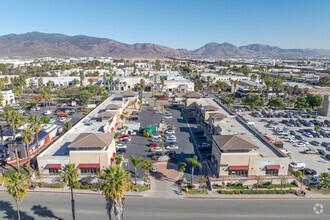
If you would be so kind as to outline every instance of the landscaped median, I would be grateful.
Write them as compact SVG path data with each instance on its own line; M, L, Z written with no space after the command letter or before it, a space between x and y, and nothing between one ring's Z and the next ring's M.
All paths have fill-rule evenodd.
M237 189L235 190L218 190L217 192L220 194L297 194L297 190L292 189L286 190L272 190L274 189L268 190L254 190L250 189L244 190Z

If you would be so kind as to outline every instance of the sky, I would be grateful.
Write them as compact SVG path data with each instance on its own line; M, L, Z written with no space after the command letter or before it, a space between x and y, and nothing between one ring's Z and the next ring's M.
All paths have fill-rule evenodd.
M307 48L330 49L330 0L114 0L4 0L0 0L1 11L0 16L0 36L13 33L18 34L35 31L50 33L59 33L69 35L84 35L109 38L124 43L153 43L175 48L196 49L210 42L222 43L227 42L239 46L255 43L266 44L283 48Z

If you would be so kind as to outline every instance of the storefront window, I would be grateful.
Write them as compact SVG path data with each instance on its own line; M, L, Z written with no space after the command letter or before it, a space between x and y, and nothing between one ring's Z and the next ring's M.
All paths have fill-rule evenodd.
M97 174L98 171L99 173L99 168L80 168L81 174Z
M266 171L266 175L273 176L278 176L278 171L280 170L276 169L267 169Z
M59 173L59 169L57 168L49 168L49 174L52 175L58 175Z
M248 176L248 170L229 170L229 176Z

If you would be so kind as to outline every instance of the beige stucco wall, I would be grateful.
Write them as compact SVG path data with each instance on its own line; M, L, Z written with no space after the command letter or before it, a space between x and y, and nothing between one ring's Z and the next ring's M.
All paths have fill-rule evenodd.
M47 164L61 164L62 168L65 165L70 163L70 159L69 156L45 156L41 157L37 157L38 163L38 167L40 171L41 175L49 175L49 170L46 168Z
M258 170L257 175L265 175L266 173L266 165L280 165L279 174L277 175L287 175L288 173L289 162L289 158L285 157L287 158L259 158Z
M98 163L100 164L100 168L103 169L111 165L111 161L110 160L113 156L114 151L115 153L115 140L113 140L113 141L107 150L99 151L70 151L70 161L71 163L75 163L77 166L82 163Z

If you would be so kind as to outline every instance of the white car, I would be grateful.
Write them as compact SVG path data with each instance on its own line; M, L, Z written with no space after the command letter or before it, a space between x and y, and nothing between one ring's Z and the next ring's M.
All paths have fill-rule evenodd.
M52 112L48 110L49 111L45 111L44 114L45 115L50 115Z
M152 138L152 142L161 142L163 140L160 138Z
M303 140L300 142L306 145L309 145L309 142L305 140Z
M292 146L297 147L304 147L307 146L303 143L296 143Z
M169 138L164 141L166 142L176 142L176 137L175 139L173 138Z
M64 117L61 118L57 121L61 122L65 122L67 119Z
M291 152L290 151L286 149L282 149L281 151L285 154L290 154Z
M165 115L164 117L165 119L169 119L174 118L170 115Z
M117 144L116 147L116 149L127 149L127 146L123 144Z
M294 161L289 164L289 165L291 168L298 169L305 168L306 166L304 162L298 161Z
M172 134L168 134L170 135L165 135L165 139L176 139L176 136Z
M40 107L37 107L35 108L37 112L38 111L40 110Z
M56 120L52 117L50 119L50 123L55 123Z
M307 149L309 150L305 150L304 153L309 154L318 154L320 153L316 150L312 149Z
M152 169L149 170L153 173L156 173L158 170L156 166L153 166Z
M168 145L170 146L166 146L166 150L178 150L178 146L176 145Z
M153 147L149 150L152 152L161 152L162 150L162 148L160 147Z
M167 134L175 134L175 130L173 129L168 129L164 132Z
M156 133L150 135L152 136L150 137L155 138L161 138L161 135Z

